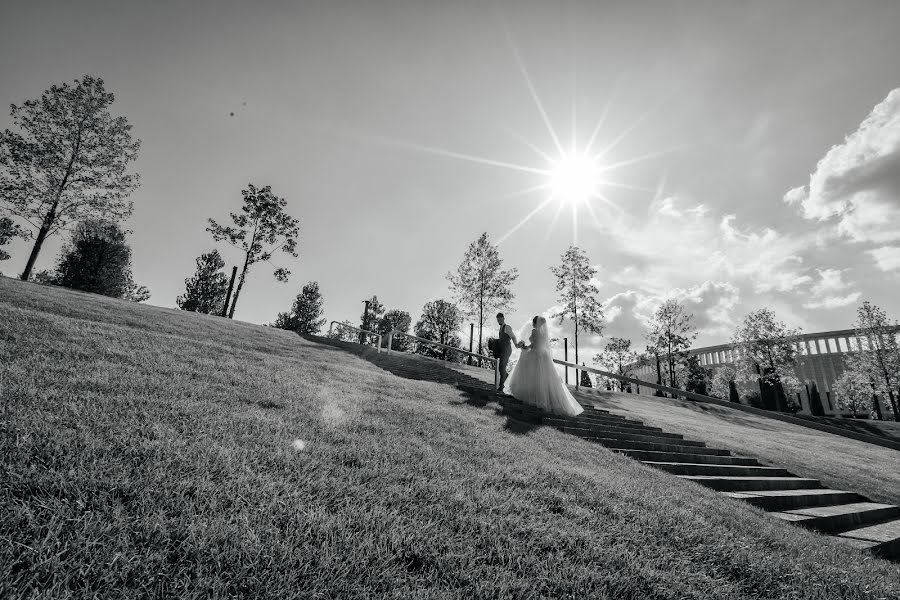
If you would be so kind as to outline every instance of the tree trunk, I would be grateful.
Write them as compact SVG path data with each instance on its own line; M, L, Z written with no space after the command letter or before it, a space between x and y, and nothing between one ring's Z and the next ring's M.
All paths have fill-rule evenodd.
M894 414L894 420L900 423L900 410L898 410L898 403L894 395L893 390L889 390L889 394L890 400Z
M244 266L239 279L238 283L228 315L229 319L233 319L233 317L239 296L240 293L245 280L246 273L249 265L249 253L246 253Z
M873 393L872 396L873 407L876 414L876 420L883 420L883 415L880 406L880 402L878 401L877 394Z
M50 228L55 220L58 203L58 199L51 207L44 219L40 228L28 260L24 269L20 277L21 280L26 281L29 279L43 244L46 238Z
M654 354L656 359L657 373L657 385L662 385L663 381L662 378L661 363L659 354L658 352ZM655 396L660 397L665 397L665 393L662 391L657 389L654 393Z

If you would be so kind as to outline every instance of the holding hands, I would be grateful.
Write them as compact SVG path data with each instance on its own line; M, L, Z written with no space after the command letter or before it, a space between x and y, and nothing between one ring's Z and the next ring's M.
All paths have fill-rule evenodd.
M525 343L523 341L519 341L517 344L517 347L521 349L525 349L526 347Z

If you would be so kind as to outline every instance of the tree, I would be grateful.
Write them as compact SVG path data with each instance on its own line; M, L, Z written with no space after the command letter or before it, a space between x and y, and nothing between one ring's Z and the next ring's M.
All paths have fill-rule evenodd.
M349 320L345 320L333 327L329 333L325 337L329 339L347 342L357 342L357 334L352 328L351 330L352 324Z
M713 396L724 399L730 399L731 393L731 383L733 383L736 377L736 373L735 369L728 365L723 365L714 369L710 385L710 392Z
M870 356L866 354L870 351L860 344L857 351L844 355L843 362L844 368L840 379L844 379L842 390L836 393L838 402L842 401L840 397L843 393L854 393L854 399L847 399L848 403L854 402L857 396L864 399L865 403L870 406L869 413L876 419L881 421L884 417L881 406L876 396L880 391L876 382L872 367L878 363ZM857 339L858 344L862 341ZM896 420L896 411L894 415Z
M600 291L592 281L597 272L596 268L592 267L584 251L576 246L570 246L561 257L562 263L557 267L551 267L551 271L557 279L556 290L560 294L559 301L562 305L560 311L553 315L561 326L567 318L572 318L575 327L574 336L575 362L578 363L578 338L579 328L599 335L602 334L604 313L601 304L595 297Z
M761 387L760 391L763 404L771 409L786 410L783 394L778 393L778 385L782 379L790 376L796 378L794 373L797 351L797 340L800 333L800 329L790 329L782 322L776 321L774 313L766 307L749 313L735 331L732 341L732 351L736 355L735 366L738 378L745 381L759 378Z
M269 261L274 253L280 250L296 258L298 254L296 249L299 232L299 221L289 216L285 211L287 204L285 200L274 195L269 185L259 189L250 183L247 190L242 190L243 201L242 214L229 213L236 227L220 225L212 219L208 219L209 225L207 229L216 241L225 241L244 251L244 262L228 315L233 318L238 299L250 267L258 262ZM286 282L291 274L289 270L282 268L276 268L273 274L277 281Z
M133 280L131 270L129 269L126 285L126 290L122 297L125 300L139 303L151 298L151 291L145 286L136 284Z
M832 385L832 390L835 396L835 402L839 408L857 413L864 412L868 413L873 412L873 395L870 381L866 377L864 372L853 365L846 364L851 357L847 356L845 360L845 368L841 375Z
M705 395L709 395L709 388L712 375L711 370L706 368L701 365L697 356L690 355L685 353L681 355L680 359L676 365L677 378L681 383L685 391L698 394Z
M489 242L487 233L483 233L475 242L471 243L456 273L448 273L447 277L452 291L465 314L473 318L478 325L478 354L482 354L483 327L487 319L493 316L494 310L506 310L510 308L514 297L511 287L518 277L517 269L502 270L502 262L497 247Z
M655 363L657 376L656 384L661 386L663 383L661 363L661 352L657 340L652 339L651 332L648 328L644 335L647 340L645 351L648 363L652 364ZM663 397L667 394L661 390L657 389L654 392L654 396Z
M593 388L588 372L587 371L581 370L580 386L582 387ZM582 364L583 368L585 365L583 362Z
M445 300L441 299L426 303L423 307L421 318L415 323L415 336L444 344L457 348L461 347L462 340L458 335L464 317L455 305ZM418 343L416 351L421 355L444 359L459 360L463 355L424 343Z
M56 283L65 287L122 299L134 286L130 270L131 252L126 240L126 234L116 223L92 220L79 223L72 235L71 241L61 254L57 267Z
M857 322L855 326L857 342L860 349L858 356L859 367L872 383L874 390L888 398L895 420L900 421L900 412L895 392L900 384L900 344L897 337L898 325L896 321L891 323L884 310L865 300L857 310Z
M375 331L383 335L383 343L386 344L388 334L392 331L399 331L404 333L408 333L411 325L411 317L408 312L400 310L393 309L386 312L377 322ZM407 352L413 347L412 340L405 336L395 336L392 340L391 349L396 351Z
M808 388L808 392L810 405L810 409L813 415L818 416L824 416L824 409L816 381L811 381Z
M271 326L278 328L293 331L299 334L307 334L318 335L327 320L321 317L324 313L323 302L317 282L312 281L307 283L296 297L290 313L279 313Z
M14 237L26 237L27 234L24 233L19 226L14 223L9 217L0 218L0 246L7 245ZM11 256L0 247L0 261L9 259Z
M196 264L196 271L193 277L185 279L186 290L184 295L178 297L176 303L179 309L200 313L221 315L223 308L227 291L228 281L227 277L221 270L225 264L218 251L214 249L211 253L203 254L195 260Z
M98 220L117 222L131 216L132 204L127 197L140 184L138 175L127 172L130 163L137 158L140 141L132 139L131 127L125 117L112 115L109 110L115 99L113 93L107 93L102 79L85 75L73 84L54 85L43 93L40 99L28 100L19 106L11 105L11 120L20 133L7 129L0 136L0 204L11 214L26 222L38 233L21 278L28 281L45 240L77 221Z
M595 355L593 361L595 365L601 365L618 375L625 377L630 377L633 373L634 369L638 366L639 360L637 353L631 350L631 341L623 338L613 337L605 346L604 351ZM618 384L620 391L624 391L625 383L618 379Z
M666 370L669 377L669 386L677 389L676 365L681 357L690 347L697 334L692 323L693 315L686 312L685 307L676 300L670 299L662 303L657 309L648 325L648 332L647 336L659 356L665 358Z
M385 311L385 306L378 301L377 295L373 295L369 301L368 307L363 312L360 317L360 329L368 331L374 331L377 325ZM363 340L363 334L361 334L360 339Z

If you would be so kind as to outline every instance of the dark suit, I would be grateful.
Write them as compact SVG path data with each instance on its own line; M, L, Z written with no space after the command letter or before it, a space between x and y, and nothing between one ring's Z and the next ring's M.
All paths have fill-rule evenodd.
M497 355L499 359L499 375L498 390L502 391L508 376L507 371L508 364L512 353L512 342L510 336L505 332L508 325L504 325L500 331L497 342Z

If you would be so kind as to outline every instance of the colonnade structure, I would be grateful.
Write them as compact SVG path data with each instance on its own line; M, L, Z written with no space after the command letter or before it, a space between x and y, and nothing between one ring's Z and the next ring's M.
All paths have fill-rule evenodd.
M838 410L833 389L834 382L841 376L844 369L844 358L847 354L859 351L861 342L865 349L868 340L858 339L855 329L847 329L799 335L794 343L797 353L796 375L801 382L807 384L816 383L826 415L835 415L851 416L851 412ZM731 344L727 343L688 350L689 355L697 357L701 365L712 370L725 365L734 366L736 356ZM657 380L656 364L642 366L635 370L633 377L654 384ZM804 389L800 394L801 412L810 414L808 393ZM641 386L640 393L653 394L652 389ZM879 398L883 409L888 403L884 398ZM894 327L894 335L900 334L900 327Z

